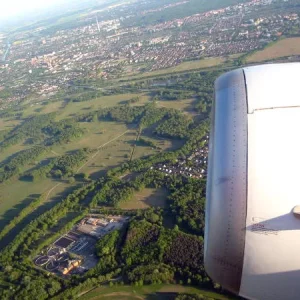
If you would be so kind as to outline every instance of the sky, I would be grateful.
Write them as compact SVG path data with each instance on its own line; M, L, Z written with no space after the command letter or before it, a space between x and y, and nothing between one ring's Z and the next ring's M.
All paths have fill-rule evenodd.
M65 1L63 0L0 0L0 20L8 20L15 17L19 16L23 16L28 13L30 13L34 11L44 10L54 5Z

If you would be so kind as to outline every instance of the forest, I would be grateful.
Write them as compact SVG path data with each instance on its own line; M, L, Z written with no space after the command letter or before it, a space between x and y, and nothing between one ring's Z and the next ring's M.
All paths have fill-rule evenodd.
M173 229L166 229L161 224L163 218L157 210L154 214L158 218L150 217L146 218L141 214L132 220L126 232L113 232L97 243L97 253L100 259L99 263L93 271L102 273L111 272L119 266L124 264L124 278L125 282L137 285L163 283L172 283L181 281L187 284L201 284L209 286L211 283L204 271L203 262L203 239L195 236L184 233L176 227ZM122 245L121 249L118 245Z

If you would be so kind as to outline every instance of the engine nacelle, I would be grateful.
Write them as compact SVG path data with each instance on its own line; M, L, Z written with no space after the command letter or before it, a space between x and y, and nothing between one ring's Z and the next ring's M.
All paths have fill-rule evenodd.
M300 63L265 65L239 69L222 75L215 83L215 95L209 149L205 235L205 248L204 255L205 269L212 279L230 291L246 298L263 300L272 299L298 299L300 294L300 221L299 217L300 190Z

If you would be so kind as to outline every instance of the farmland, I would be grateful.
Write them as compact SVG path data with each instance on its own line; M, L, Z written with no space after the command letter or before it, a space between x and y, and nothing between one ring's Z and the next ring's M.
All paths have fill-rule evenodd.
M290 38L282 39L277 42L272 44L264 49L265 50L258 51L248 57L247 60L248 63L259 62L267 61L290 56L300 55L300 38L296 37L297 38Z

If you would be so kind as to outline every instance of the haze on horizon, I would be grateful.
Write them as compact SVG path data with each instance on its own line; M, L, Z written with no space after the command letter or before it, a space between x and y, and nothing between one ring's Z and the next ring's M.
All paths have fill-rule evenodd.
M37 0L26 0L28 1L20 0L8 0L10 1L5 1L1 3L0 10L0 21L9 20L16 17L22 17L27 14L29 13L45 10L50 7L56 5L60 4L67 1L61 0L49 0L45 1Z
M15 26L22 26L29 22L39 21L45 18L63 14L73 11L90 8L96 6L102 5L111 4L118 2L120 0L45 0L26 0L28 1L20 0L6 0L6 2L0 4L0 32L5 32L6 30Z

